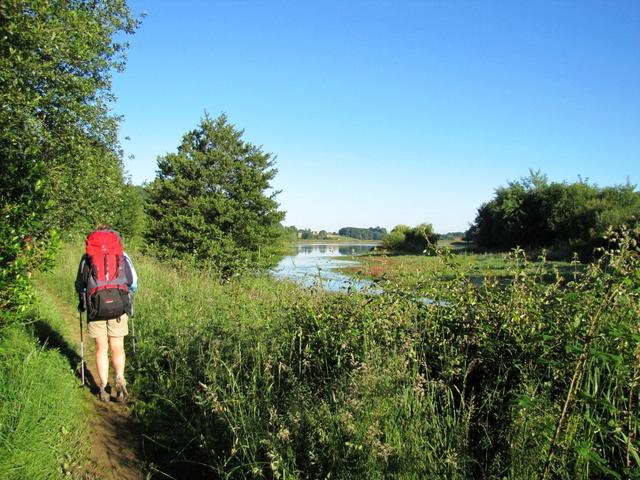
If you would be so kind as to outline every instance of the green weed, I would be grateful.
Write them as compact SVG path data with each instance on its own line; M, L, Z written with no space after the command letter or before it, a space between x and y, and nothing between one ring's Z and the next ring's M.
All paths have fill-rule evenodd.
M66 359L55 350L48 350L37 344L33 337L20 325L2 329L0 341L0 391L0 478L21 480L26 478L49 479L59 479L78 472L88 453L87 433L84 419L85 413L78 388Z
M245 277L223 282L213 274L166 267L132 250L142 283L136 301L137 354L132 360L132 390L137 398L135 410L145 429L145 447L157 470L177 478L378 478L419 479L638 478L638 425L640 344L638 250L630 234L615 240L616 247L583 272L569 277L553 264L531 262L517 250L503 263L503 282L488 274L472 281L468 266L458 264L446 255L436 259L450 274L423 272L410 284L385 277L377 282L383 294L334 294L302 289L267 277Z

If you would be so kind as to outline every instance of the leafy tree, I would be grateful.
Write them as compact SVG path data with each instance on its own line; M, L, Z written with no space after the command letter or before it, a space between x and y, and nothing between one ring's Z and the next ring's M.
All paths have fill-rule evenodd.
M386 228L378 227L360 228L356 227L344 227L338 230L338 235L343 236L359 239L366 240L382 240L387 233Z
M424 223L412 228L402 224L398 225L384 238L383 243L384 247L388 250L397 251L403 251L413 253L420 253L433 254L436 248L438 239L438 235L434 233L432 225Z
M393 228L389 234L384 238L383 243L384 248L391 251L396 251L401 250L404 244L406 231L408 231L410 227L403 225L398 225Z
M124 186L121 200L125 203L125 207L119 211L119 217L115 223L118 227L121 234L131 237L139 237L143 235L145 230L146 222L145 205L147 197L147 193L143 186L139 186L128 183Z
M152 247L161 257L181 259L188 262L215 268L228 275L251 266L265 267L271 260L268 255L280 231L280 221L285 217L274 198L278 192L267 193L276 172L271 154L263 152L260 148L242 140L243 131L235 129L224 114L214 119L205 115L196 129L184 135L177 152L159 158L157 178L148 186L149 202L147 206L148 222L147 238Z
M529 248L551 247L557 256L569 256L573 251L588 259L595 247L604 245L604 237L609 225L618 228L625 224L635 224L640 216L640 194L633 185L629 185L601 188L583 181L571 184L552 182L538 172L531 172L530 176L497 189L494 198L480 207L474 223L468 233L468 237L473 238L481 247L506 249L518 246Z
M281 230L280 237L282 242L287 243L296 242L298 239L298 231L297 227L293 226L289 226L287 227L281 226Z
M408 230L405 234L404 250L417 253L421 253L432 254L435 252L439 236L435 233L431 224L424 223Z
M2 205L0 232L0 305L4 315L17 310L29 300L23 273L49 256L47 251L55 229L68 230L96 221L103 221L122 204L117 202L119 190L124 184L116 134L117 118L110 113L108 106L113 97L110 91L112 72L124 67L126 44L115 40L121 32L132 33L138 24L123 0L105 0L100 2L72 0L5 0L0 5L0 159L0 201Z

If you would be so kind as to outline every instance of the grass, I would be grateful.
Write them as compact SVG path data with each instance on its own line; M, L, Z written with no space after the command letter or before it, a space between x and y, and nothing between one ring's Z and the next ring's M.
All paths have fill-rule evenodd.
M514 253L470 253L462 247L451 250L448 254L433 256L414 254L390 254L383 251L379 251L356 257L360 265L346 267L339 270L356 277L374 280L388 280L395 283L401 283L411 286L415 286L421 283L426 276L439 275L443 277L451 277L463 271L475 284L481 284L484 278L509 279L512 275ZM540 260L526 262L528 272L547 276L551 280L555 279L556 273L570 280L585 269L578 263Z
M0 340L0 442L0 478L21 480L26 478L49 479L71 478L80 472L88 454L87 430L85 420L86 412L78 386L67 359L56 350L40 345L29 331L19 324L3 329Z
M380 283L382 295L332 294L304 289L266 277L242 277L223 282L211 274L170 268L131 250L141 280L136 302L137 355L131 359L131 392L137 397L135 412L144 427L146 449L158 470L177 478L325 478L420 479L639 478L638 429L640 342L640 279L637 248L625 237L617 249L569 280L517 255L507 259L488 258L487 263L500 262L507 282L488 277L479 284L469 281L470 266L448 257L425 260L415 283L388 274ZM61 254L62 262L47 280L65 296L70 288L80 246L70 246Z

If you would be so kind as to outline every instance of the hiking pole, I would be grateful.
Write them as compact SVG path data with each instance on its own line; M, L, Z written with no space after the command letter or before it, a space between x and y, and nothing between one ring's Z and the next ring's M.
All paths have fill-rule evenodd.
M84 355L83 332L82 313L83 312L79 311L80 331L80 353L81 361L80 365L81 369L81 373L82 387L84 387L85 383L85 378L84 359Z
M132 347L134 355L135 357L136 353L136 344L135 327L134 318L132 314L131 318L132 334Z
M132 335L132 347L134 355L135 357L136 353L136 338L135 333L134 312L134 301L135 295L132 291L131 296L131 300L130 315L131 319Z

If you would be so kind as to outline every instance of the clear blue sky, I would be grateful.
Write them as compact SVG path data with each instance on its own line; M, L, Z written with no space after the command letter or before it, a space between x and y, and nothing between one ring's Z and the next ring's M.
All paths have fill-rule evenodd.
M430 222L439 233L466 229L482 203L491 199L496 188L538 169L553 181L577 181L579 176L601 186L640 182L640 1L463 2L381 1L139 1L129 1L135 13L148 13L131 44L126 72L115 75L113 89L118 99L113 111L125 117L120 133L126 157L125 164L134 184L154 179L157 156L175 151L183 134L196 127L205 111L215 116L224 111L234 125L245 130L245 139L276 155L278 200L287 214L285 225L333 231L343 226L385 226Z

